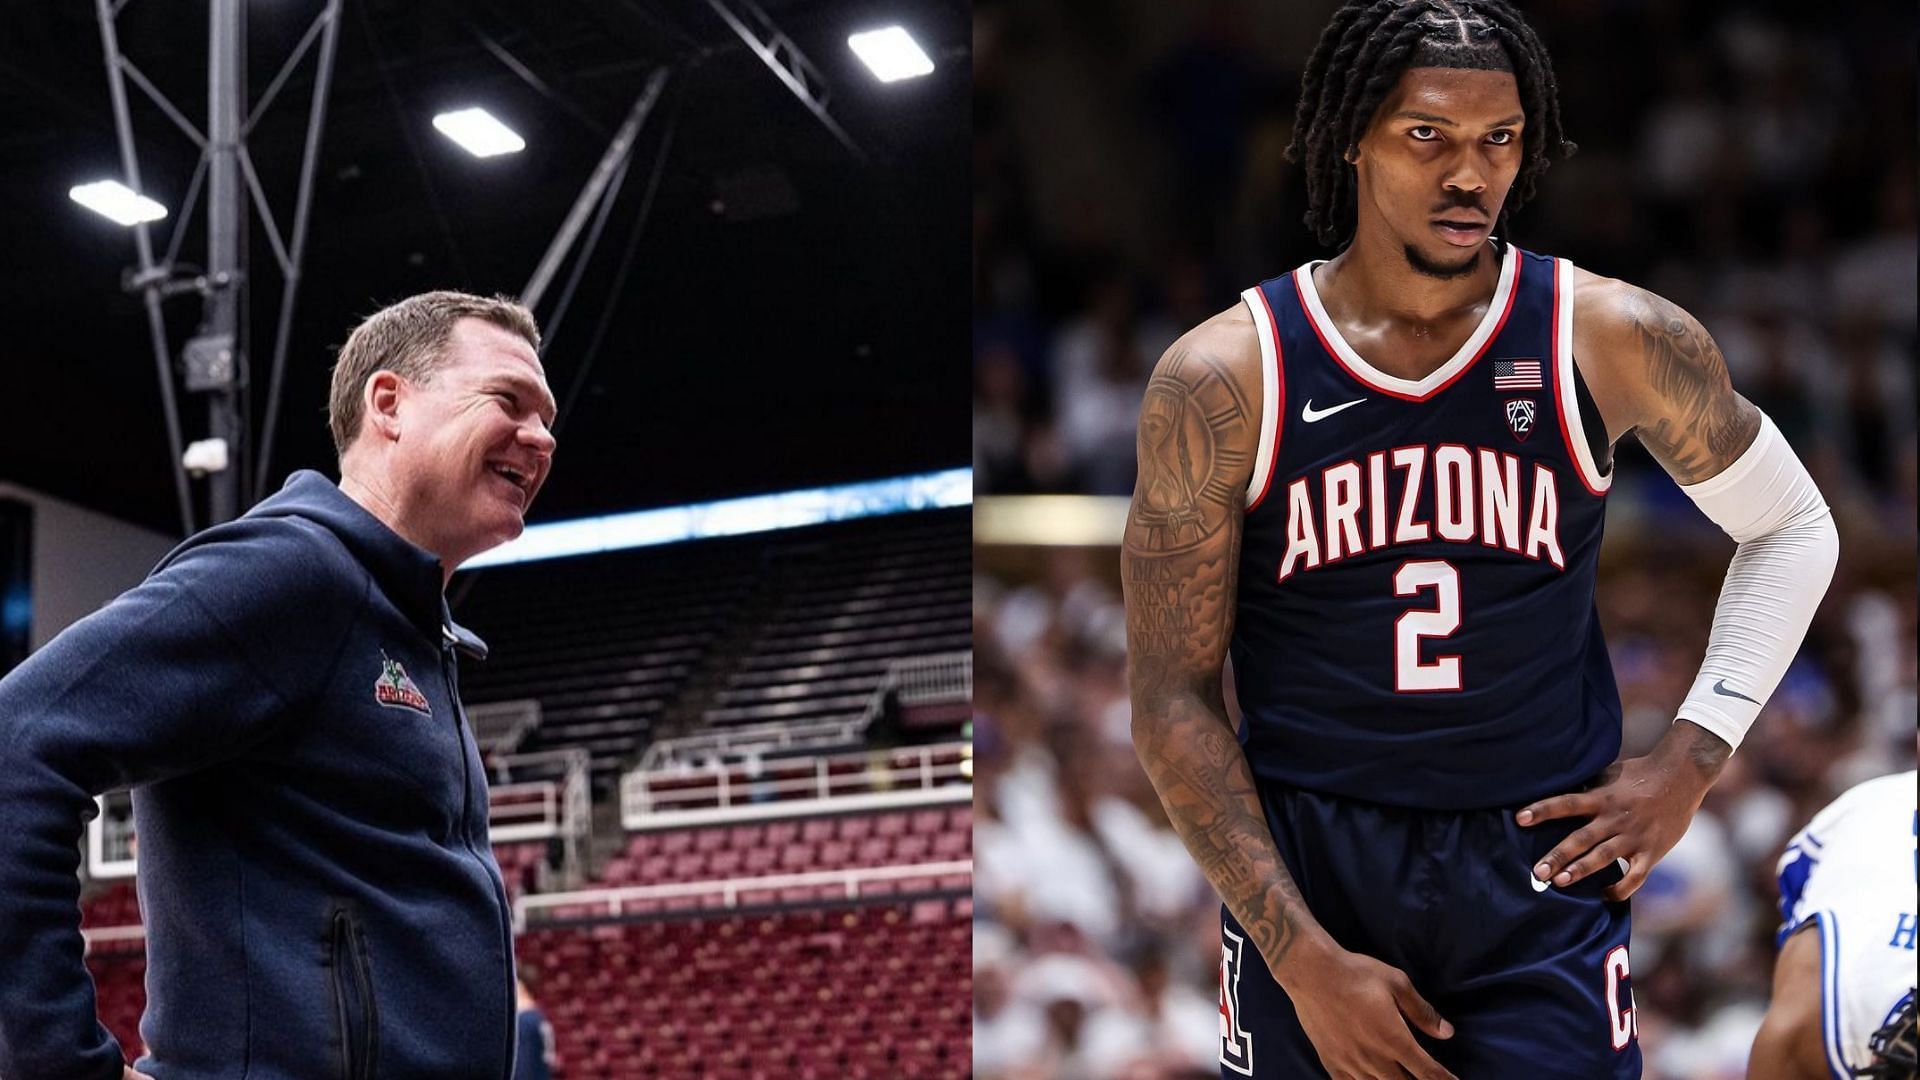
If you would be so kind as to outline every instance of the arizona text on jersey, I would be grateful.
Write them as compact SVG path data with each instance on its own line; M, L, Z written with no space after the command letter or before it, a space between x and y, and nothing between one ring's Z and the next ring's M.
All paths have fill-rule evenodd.
M1607 487L1604 429L1574 365L1571 264L1504 246L1495 290L1479 323L1456 353L1420 380L1394 377L1368 363L1344 338L1320 301L1311 263L1244 293L1262 348L1261 434L1246 498L1232 656L1245 753L1256 776L1329 794L1428 809L1474 809L1515 804L1578 787L1618 756L1621 709L1593 601Z

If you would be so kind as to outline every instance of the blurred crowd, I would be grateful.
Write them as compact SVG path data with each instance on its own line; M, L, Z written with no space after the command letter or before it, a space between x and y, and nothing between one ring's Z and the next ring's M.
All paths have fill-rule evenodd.
M1738 388L1774 417L1830 495L1881 503L1890 522L1912 523L1915 483L1913 443L1916 258L1914 36L1911 9L1865 4L1824 7L1566 0L1526 6L1555 56L1565 118L1579 153L1550 169L1534 202L1511 219L1511 241L1656 290L1696 314L1721 345ZM1332 4L1262 5L1243 0L1180 4L981 1L975 5L975 481L981 493L1130 493L1137 408L1153 363L1179 333L1235 302L1239 289L1324 256L1303 225L1304 179L1281 155L1290 138L1301 65Z
M1767 412L1799 451L1835 510L1842 562L1804 648L1687 834L1635 898L1633 980L1649 1080L1740 1078L1768 993L1776 924L1774 864L1786 839L1846 786L1915 763L1915 42L1911 7L1546 0L1525 7L1555 58L1575 158L1557 163L1510 229L1515 242L1657 290L1698 315L1723 348L1737 388ZM1130 494L1137 409L1152 364L1178 333L1234 302L1239 288L1324 256L1302 225L1304 182L1285 160L1301 66L1333 3L975 2L975 482L981 494ZM1218 903L1171 830L1131 750L1116 550L986 548L976 558L976 797L975 1072L986 1079L1217 1076ZM1644 752L1668 722L1697 669L1731 546L1629 438L1620 445L1598 600L1626 712L1625 753Z

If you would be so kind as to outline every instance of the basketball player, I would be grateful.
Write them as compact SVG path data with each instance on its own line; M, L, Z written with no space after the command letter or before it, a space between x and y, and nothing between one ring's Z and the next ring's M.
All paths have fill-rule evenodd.
M1778 866L1782 916L1772 1002L1753 1046L1748 1080L1826 1080L1864 1074L1911 1080L1911 1036L1905 1070L1892 1071L1883 1048L1869 1046L1882 1029L1913 1026L1916 925L1916 838L1920 836L1920 811L1916 810L1916 772L1910 771L1859 783L1819 813L1787 846Z
M1266 282L1177 341L1159 362L1141 409L1138 479L1123 544L1135 747L1175 827L1224 902L1221 995L1222 1077L1638 1077L1641 1065L1629 981L1627 899L1684 832L1716 775L1782 676L1831 577L1838 542L1825 502L1774 425L1731 387L1721 352L1689 313L1648 292L1503 241L1505 215L1529 198L1552 156L1566 152L1550 62L1531 27L1500 0L1361 0L1338 10L1307 64L1292 154L1307 170L1311 227L1341 254ZM1700 672L1668 732L1647 756L1619 761L1621 709L1592 601L1613 443L1630 431L1737 544ZM1222 694L1229 654L1242 721L1236 737Z

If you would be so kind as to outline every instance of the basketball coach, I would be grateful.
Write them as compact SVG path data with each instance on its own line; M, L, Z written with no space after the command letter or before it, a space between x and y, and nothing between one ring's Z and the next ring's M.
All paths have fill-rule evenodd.
M511 925L502 879L488 843L485 773L458 699L459 658L484 656L484 644L452 622L443 591L462 561L517 536L551 465L555 407L538 357L539 331L527 310L507 300L439 291L413 297L370 316L351 334L334 367L329 410L341 481L304 471L243 517L189 537L139 586L67 629L0 682L0 1080L277 1080L318 1076L507 1078L513 1066L516 1008ZM131 788L139 847L138 891L147 932L147 1006L139 1030L148 1050L131 1069L97 1015L79 927L78 843L96 794Z

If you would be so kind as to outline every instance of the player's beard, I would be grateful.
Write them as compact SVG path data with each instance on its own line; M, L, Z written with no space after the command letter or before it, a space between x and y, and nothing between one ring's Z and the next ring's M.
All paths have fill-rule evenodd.
M1435 262L1425 257L1414 245L1409 243L1403 246L1405 257L1411 268L1421 275L1443 280L1449 280L1467 275L1473 272L1478 265L1480 253L1478 247L1458 265L1449 265Z

